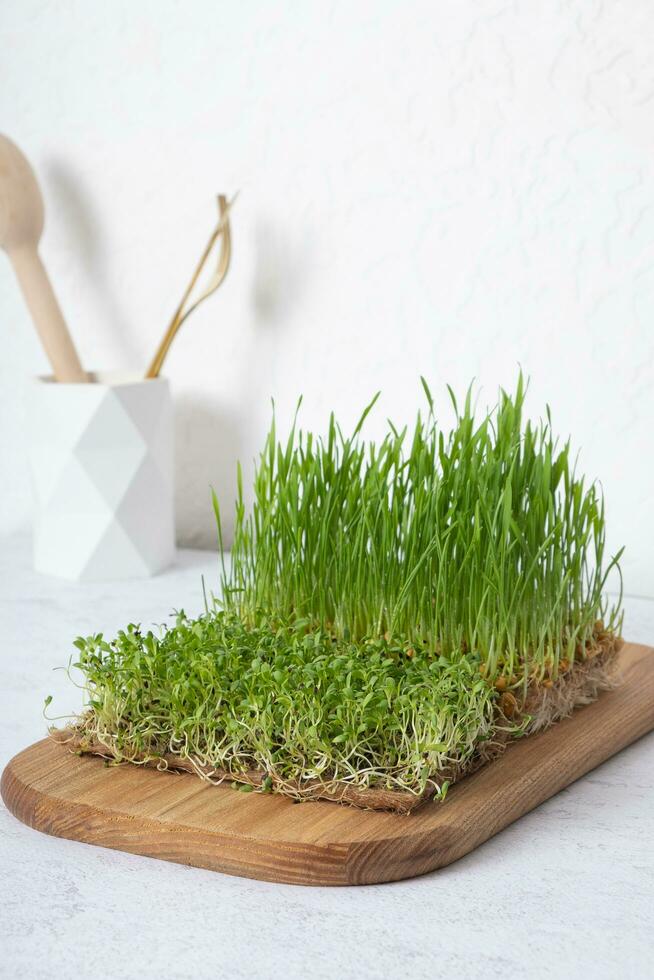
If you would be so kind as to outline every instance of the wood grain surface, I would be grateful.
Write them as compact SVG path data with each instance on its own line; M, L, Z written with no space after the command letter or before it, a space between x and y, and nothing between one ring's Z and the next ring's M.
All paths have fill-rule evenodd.
M360 810L327 802L296 803L279 796L237 792L227 786L211 786L188 774L164 772L128 765L107 768L99 758L74 756L66 747L47 738L23 751L8 764L2 775L1 792L8 809L24 823L48 834L232 874L278 882L325 885L377 883L416 876L450 864L590 770L654 728L654 649L627 643L619 655L623 684L544 733L515 742L501 758L452 787L444 803L428 803L408 816Z

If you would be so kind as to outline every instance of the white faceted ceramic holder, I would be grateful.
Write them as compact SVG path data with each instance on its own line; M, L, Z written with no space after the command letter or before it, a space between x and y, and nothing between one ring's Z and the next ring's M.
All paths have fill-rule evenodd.
M35 380L30 395L31 434L29 452L35 502L34 541L34 563L37 571L70 579L90 581L147 577L164 569L174 558L173 469L173 433L172 406L168 382L161 378L145 380L110 374L97 374L92 384L58 384L47 378Z

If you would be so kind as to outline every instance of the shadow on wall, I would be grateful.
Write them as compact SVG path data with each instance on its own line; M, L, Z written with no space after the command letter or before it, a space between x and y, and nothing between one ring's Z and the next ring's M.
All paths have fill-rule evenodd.
M306 248L300 252L272 219L261 217L256 222L254 233L254 273L250 298L257 326L268 328L282 324L289 315L308 277Z
M272 348L282 343L282 336L310 276L308 265L315 236L309 222L302 243L292 239L284 225L268 216L258 215L253 228L253 265L248 289L243 298L243 322L248 321L254 329L245 350L241 349L230 366L233 373L244 376L243 392L260 392L261 402L240 405L238 412L218 403L208 377L204 392L175 393L175 505L177 541L181 546L217 549L217 535L211 501L211 486L215 489L221 504L225 545L230 546L233 535L237 459L246 464L259 451L247 434L264 403L268 411L272 380L270 366ZM107 274L108 264L102 226L91 190L85 186L84 179L64 160L51 157L46 168L48 191L56 205L71 252L75 254L105 322L110 324L123 363L139 365L141 361L127 315Z
M236 484L236 460L242 457L245 437L242 419L206 397L195 394L181 394L175 401L175 508L177 541L185 547L217 549L217 531L212 510L211 487L215 490L220 502L225 545L229 547L233 536L234 520L233 504Z
M254 260L251 283L244 299L243 320L250 319L253 329L248 342L235 356L229 369L243 381L238 390L249 393L258 392L261 400L244 402L236 412L218 403L208 387L205 393L181 393L175 397L175 430L176 526L178 543L186 547L217 548L217 535L211 501L211 486L215 489L220 503L225 546L230 547L233 536L237 460L243 463L245 494L248 498L248 469L252 457L257 456L261 447L253 430L261 408L269 422L271 387L270 358L272 347L282 344L284 329L307 279L306 250L294 249L284 233L273 221L259 217L254 228Z
M53 157L48 163L45 170L49 193L56 203L62 226L67 232L76 261L86 274L89 283L96 296L97 308L103 311L103 321L111 324L112 332L119 344L125 363L138 365L142 359L134 343L134 331L130 329L128 316L117 300L115 289L105 274L108 266L101 231L101 225L92 195L84 186L84 180L65 162Z

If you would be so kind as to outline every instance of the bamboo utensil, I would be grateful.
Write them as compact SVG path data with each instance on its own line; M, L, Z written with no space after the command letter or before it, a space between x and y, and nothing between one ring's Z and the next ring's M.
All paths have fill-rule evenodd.
M229 221L229 212L236 199L236 194L229 203L224 195L218 195L219 221L206 246L198 264L147 371L145 378L157 378L169 349L180 327L198 306L219 288L227 275L231 258L231 235ZM191 293L214 246L222 236L221 249L216 270L203 292L187 307Z
M30 164L16 145L4 135L0 134L0 245L8 254L34 323L52 368L55 380L61 382L83 382L88 380L81 364L46 271L38 252L38 246L44 223L44 205L38 184Z

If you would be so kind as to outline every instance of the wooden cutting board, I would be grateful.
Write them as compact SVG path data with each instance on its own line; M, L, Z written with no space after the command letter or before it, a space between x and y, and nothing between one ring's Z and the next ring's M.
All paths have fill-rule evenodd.
M428 803L409 816L359 810L327 802L294 803L280 796L238 792L227 786L212 787L192 775L163 772L129 765L107 768L98 757L76 757L64 746L47 739L33 745L11 760L2 775L1 792L8 809L23 822L48 834L232 874L278 882L324 885L377 883L411 877L442 867L462 856L590 770L654 728L654 649L627 643L620 654L623 684L544 733L515 742L499 759L451 788L445 803Z

